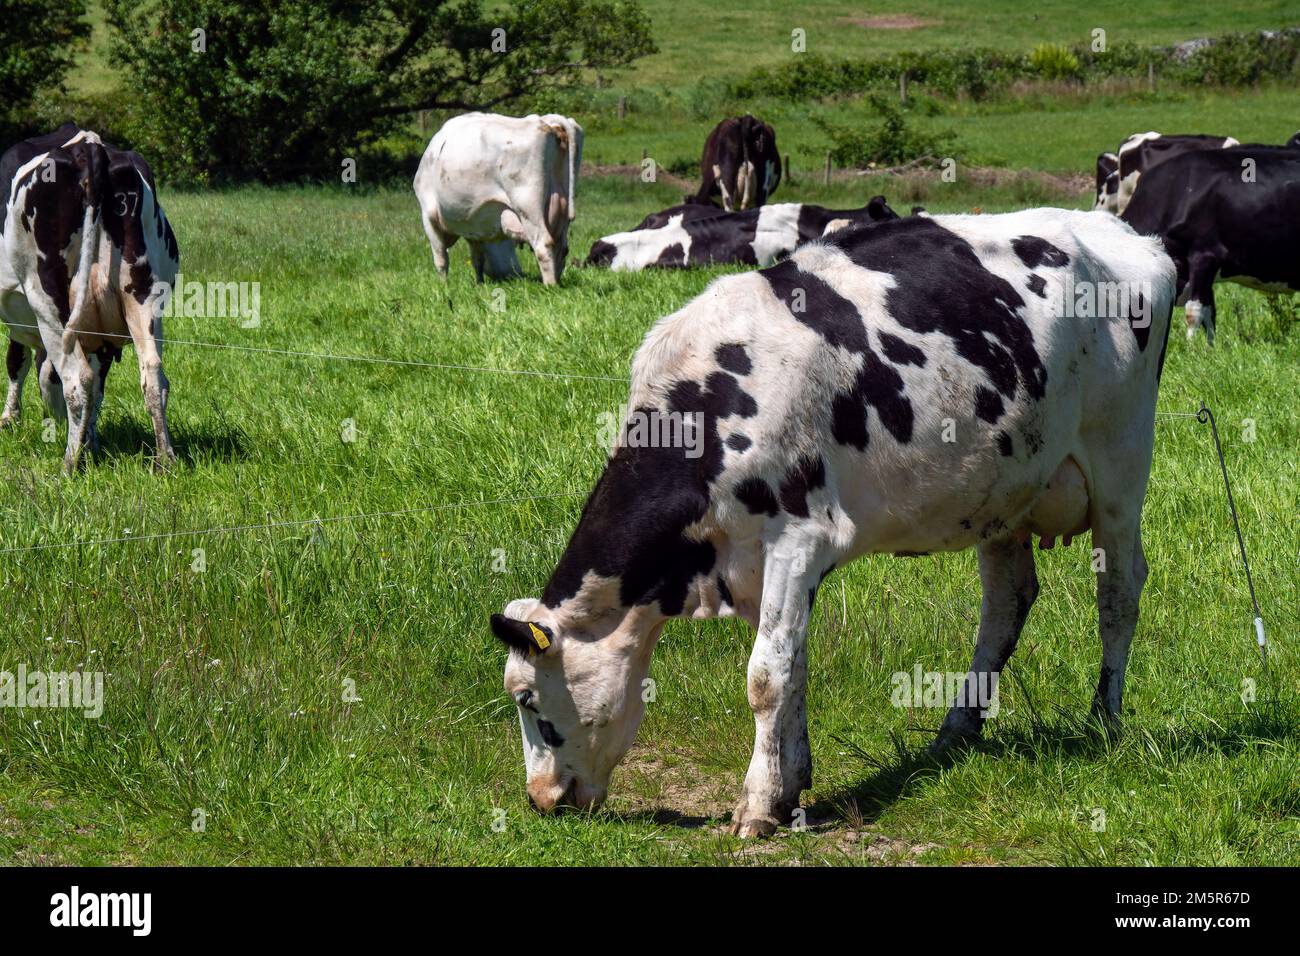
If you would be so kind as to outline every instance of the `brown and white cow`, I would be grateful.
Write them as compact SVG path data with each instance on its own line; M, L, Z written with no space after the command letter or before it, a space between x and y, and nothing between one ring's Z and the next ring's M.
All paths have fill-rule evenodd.
M765 205L781 180L781 163L773 127L748 114L743 116L722 120L711 132L706 141L700 164L702 183L699 191L691 201L695 203L711 203L714 196L720 195L725 211L744 210Z
M530 801L543 812L562 804L591 807L605 799L612 771L631 745L645 708L641 690L656 642L669 618L738 615L758 630L748 669L748 695L756 725L755 747L731 828L743 836L767 834L788 821L812 775L805 700L808 623L813 600L825 575L867 553L903 555L977 548L983 594L978 638L967 684L999 673L1013 650L1038 591L1030 534L1049 541L1089 528L1106 561L1096 581L1103 657L1093 710L1109 726L1118 726L1125 670L1146 574L1139 522L1152 458L1156 396L1174 295L1175 268L1159 244L1106 213L1038 209L998 216L917 216L834 233L765 270L724 277L650 331L633 360L629 420L540 599L515 600L490 620L493 633L510 648L504 686L519 707ZM985 713L956 703L942 725L939 745L979 735ZM680 443L647 440L631 419L676 417Z
M179 266L176 239L157 199L154 178L142 156L104 143L96 133L67 124L53 133L19 143L0 157L0 186L5 192L0 214L0 314L10 338L7 357L8 391L0 426L19 420L23 385L35 351L41 395L52 414L69 422L64 467L74 471L85 447L98 451L97 419L108 371L128 340L136 347L144 399L155 433L157 463L163 467L176 457L165 414L170 386L162 368L162 314Z
M572 119L555 114L517 118L485 113L469 113L449 119L431 139L413 181L436 268L445 277L448 271L448 250L461 236L468 241L478 282L486 275L497 280L522 274L515 250L516 243L527 243L534 250L544 284L558 284L568 254L568 229L576 215L575 194L582 153L583 129Z

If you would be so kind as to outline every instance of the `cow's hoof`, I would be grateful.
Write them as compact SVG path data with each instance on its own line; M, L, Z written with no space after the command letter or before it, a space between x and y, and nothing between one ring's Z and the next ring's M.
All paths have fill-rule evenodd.
M152 468L155 473L164 474L170 472L176 461L177 457L174 451L169 451L159 455L154 458Z
M980 735L976 733L950 730L941 730L926 750L929 755L936 757L951 753L956 753L975 746L980 739Z
M0 430L2 430L16 426L18 422L18 419L8 416L0 417Z
M771 837L779 827L778 821L770 817L758 816L743 817L740 810L737 810L729 829L731 834L741 837L742 839Z

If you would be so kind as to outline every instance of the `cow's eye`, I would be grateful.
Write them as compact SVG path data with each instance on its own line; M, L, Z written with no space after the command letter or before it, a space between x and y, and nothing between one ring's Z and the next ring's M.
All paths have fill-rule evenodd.
M527 710L536 711L534 704L535 695L533 691L529 689L522 689L514 692L513 697L518 706Z

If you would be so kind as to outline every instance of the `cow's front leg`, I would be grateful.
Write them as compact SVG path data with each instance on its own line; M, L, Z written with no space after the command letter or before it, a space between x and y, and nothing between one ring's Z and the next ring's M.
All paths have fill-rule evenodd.
M1216 307L1213 286L1221 264L1217 257L1210 255L1202 255L1191 259L1186 295L1185 315L1188 341L1192 340L1198 327L1204 328L1208 345L1214 343Z
M27 346L10 339L6 360L6 368L8 380L8 387L3 413L0 413L0 428L17 423L21 414L21 396L24 383L32 364L31 350Z
M765 564L759 632L750 657L747 678L748 699L755 718L756 740L743 791L732 818L731 831L743 837L771 835L780 824L790 824L802 790L812 786L812 766L805 701L807 669L806 638L811 604L822 571L816 550L805 543L795 545L779 542L769 552Z
M977 550L982 590L982 600L976 648L959 699L952 704L931 750L938 751L959 743L976 739L982 732L983 721L996 713L996 687L1002 670L1015 648L1021 631L1039 591L1032 548L1010 536L980 543Z

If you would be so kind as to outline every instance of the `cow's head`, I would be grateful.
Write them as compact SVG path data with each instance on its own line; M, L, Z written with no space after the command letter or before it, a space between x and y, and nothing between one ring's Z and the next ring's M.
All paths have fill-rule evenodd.
M504 677L505 689L518 708L523 740L529 803L544 813L565 805L592 810L604 801L613 769L630 748L644 713L642 682L648 672L654 641L645 637L658 627L636 611L610 615L575 628L537 600L516 600L490 619L492 631L510 650Z
M1113 212L1118 190L1118 158L1116 154L1107 152L1098 155L1096 167L1096 198L1094 209L1108 209Z

